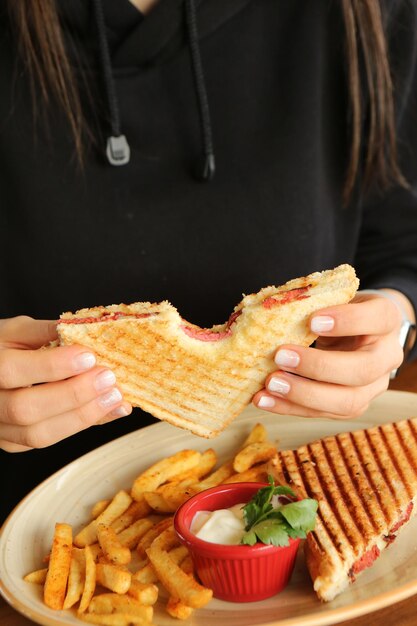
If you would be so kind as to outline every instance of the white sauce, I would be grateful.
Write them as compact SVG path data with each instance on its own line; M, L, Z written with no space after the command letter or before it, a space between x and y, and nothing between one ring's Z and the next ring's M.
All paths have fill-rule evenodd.
M205 541L225 545L238 545L245 532L245 527L243 519L243 512L242 508L245 504L236 504L228 509L221 509L214 511L200 511L195 514L191 523L190 531L199 538Z

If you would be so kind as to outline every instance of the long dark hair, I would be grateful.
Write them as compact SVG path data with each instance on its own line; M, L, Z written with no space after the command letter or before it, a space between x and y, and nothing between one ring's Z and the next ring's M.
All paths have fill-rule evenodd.
M349 164L347 169L343 193L344 204L348 203L354 189L360 169L364 145L366 145L365 160L362 185L366 189L373 183L385 190L394 184L408 186L399 168L396 141L393 90L381 9L378 0L340 0L345 24L348 86L350 101L350 123L351 143ZM85 124L76 81L67 56L56 7L56 0L8 0L10 13L16 26L21 54L28 68L33 94L36 80L47 104L52 93L64 110L70 126L78 158L82 161ZM363 121L362 88L360 74L360 56L364 59L369 99L369 116L368 137L363 136Z

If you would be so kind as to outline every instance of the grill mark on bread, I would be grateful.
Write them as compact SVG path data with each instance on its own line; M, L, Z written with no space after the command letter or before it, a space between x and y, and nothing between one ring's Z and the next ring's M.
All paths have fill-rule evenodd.
M375 532L379 532L380 525L378 518L373 510L373 494L371 486L365 476L358 472L358 459L352 441L350 433L343 433L336 436L336 440L339 446L340 453L342 454L352 482L362 503L362 506Z
M379 466L384 475L386 483L396 504L397 511L401 510L406 502L408 502L408 494L404 500L404 496L403 491L395 487L395 483L400 484L402 479L397 470L397 466L385 439L383 429L373 428L366 432L371 448L379 462Z
M412 471L411 475L413 484L416 484L415 476L417 473L417 450L416 439L417 441L416 433L413 428L414 425L410 422L407 423L395 424L394 429L404 452L405 456ZM407 429L407 433L402 432Z
M411 473L407 458L404 454L404 449L398 434L398 428L391 424L387 424L384 428L380 426L380 431L391 454L391 458L395 466L403 484L409 499L412 499L413 489L413 482L415 485L415 477L413 468L411 466Z
M376 465L373 460L373 450L369 445L369 441L365 433L362 431L355 433L351 433L351 439L357 455L367 479L372 488L382 517L388 526L390 519L390 514L389 499L391 499L391 504L396 504L392 502L392 494L386 483L385 478L382 474L381 468ZM358 439L361 439L360 446Z

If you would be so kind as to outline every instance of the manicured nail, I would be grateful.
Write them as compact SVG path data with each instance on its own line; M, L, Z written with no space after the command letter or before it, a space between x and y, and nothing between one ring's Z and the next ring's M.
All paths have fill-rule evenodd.
M279 378L273 377L269 380L268 386L268 390L275 393L286 394L290 391L290 384L286 381Z
M312 318L311 323L311 329L314 333L318 333L331 331L334 327L334 319L329 316L317 316Z
M116 418L120 417L124 417L130 414L132 410L128 410L125 406L121 405L121 406L113 410L110 414L110 416Z
M273 398L263 395L265 396L261 396L258 402L258 407L261 408L271 408L275 405L275 401Z
M114 374L111 370L105 370L98 374L95 378L94 382L94 386L97 391L102 391L111 387L116 383L116 378Z
M94 366L96 362L96 358L94 354L85 352L76 356L73 361L73 368L75 372L80 372L85 371L90 369Z
M275 356L275 363L280 366L289 367L293 368L297 367L300 361L299 355L295 351L284 349L279 349Z
M105 408L109 408L115 404L116 404L122 400L122 396L120 392L116 387L109 392L108 393L103 395L99 398L99 402L102 407Z

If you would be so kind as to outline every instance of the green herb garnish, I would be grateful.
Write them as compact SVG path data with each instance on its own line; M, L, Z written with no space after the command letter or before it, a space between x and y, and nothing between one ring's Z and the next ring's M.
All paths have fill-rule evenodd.
M269 485L258 490L251 500L243 508L243 515L245 523L245 533L241 541L242 544L253 545L259 541L263 543L278 546L287 546L290 538L305 538L307 533L314 529L318 504L317 500L307 498L302 500L291 502L274 507L271 502L274 495L286 495L296 499L296 494L287 486L275 486L273 476L268 476Z

